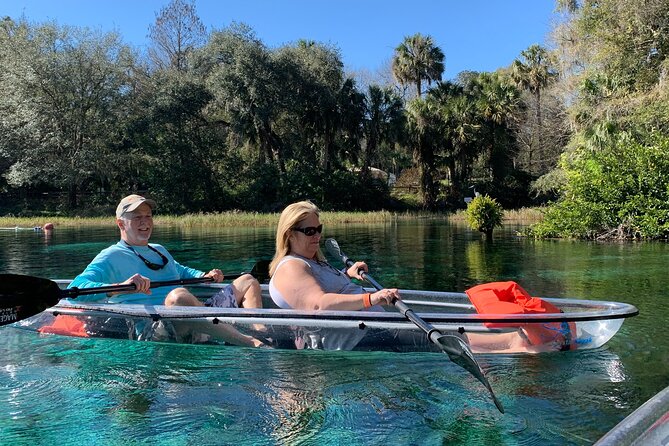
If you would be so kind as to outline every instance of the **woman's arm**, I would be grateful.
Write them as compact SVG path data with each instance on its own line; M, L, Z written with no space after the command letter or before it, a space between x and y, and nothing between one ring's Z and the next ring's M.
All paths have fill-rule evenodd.
M360 310L366 307L365 297L367 293L359 294L347 294L325 293L311 273L309 265L299 260L287 260L275 273L273 279L274 285L282 295L284 299L292 308L306 310ZM370 306L379 304L390 305L395 299L399 299L399 292L395 289L385 289L369 295L368 303Z

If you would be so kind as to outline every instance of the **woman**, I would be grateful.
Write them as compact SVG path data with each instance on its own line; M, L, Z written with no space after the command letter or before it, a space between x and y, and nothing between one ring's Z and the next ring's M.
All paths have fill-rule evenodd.
M281 214L277 230L275 255L270 265L271 280L269 285L270 295L278 307L286 309L319 310L361 310L384 311L379 305L392 305L393 301L400 298L398 289L386 289L373 293L366 292L363 287L352 282L351 278L362 279L359 273L359 268L367 272L367 265L363 262L357 262L344 272L340 271L328 264L320 249L322 226L319 219L319 209L308 200L288 205ZM332 350L352 350L365 335L365 330L323 328L301 329L296 336L296 347Z
M319 209L308 200L287 205L280 217L276 237L276 251L270 267L270 294L275 303L281 308L288 308L308 310L360 310L369 309L380 304L392 305L393 301L400 298L398 289L386 289L369 294L359 285L352 282L351 278L362 279L358 271L361 269L367 272L368 268L364 262L357 262L344 272L340 271L328 264L320 249L322 226L319 219Z

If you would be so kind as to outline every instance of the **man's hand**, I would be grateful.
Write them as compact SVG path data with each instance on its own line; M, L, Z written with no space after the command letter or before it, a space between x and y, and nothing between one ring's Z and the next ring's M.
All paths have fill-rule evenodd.
M224 279L224 275L220 269L213 269L203 276L205 277L210 277L215 281L213 282L219 283L223 281Z
M151 282L149 278L142 276L138 273L123 282L116 285L120 285L135 284L135 290L119 292L112 292L108 293L108 296L112 296L118 294L129 294L138 293L151 294L150 286Z

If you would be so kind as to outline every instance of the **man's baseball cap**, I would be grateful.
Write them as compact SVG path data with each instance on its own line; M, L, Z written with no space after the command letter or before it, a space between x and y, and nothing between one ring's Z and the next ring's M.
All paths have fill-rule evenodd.
M156 201L149 199L139 195L133 194L123 198L120 202L116 210L116 218L120 218L126 213L131 212L138 208L141 204L145 203L151 207L152 211L156 209Z

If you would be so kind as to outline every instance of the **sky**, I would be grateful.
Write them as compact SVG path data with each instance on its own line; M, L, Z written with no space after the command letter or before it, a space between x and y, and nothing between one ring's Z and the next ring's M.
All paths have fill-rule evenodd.
M555 0L282 0L195 0L197 14L208 29L222 29L235 22L248 24L264 44L273 48L302 39L313 40L338 47L347 71L375 72L387 67L395 49L405 37L417 33L430 36L445 54L444 79L454 79L462 70L491 71L507 66L532 44L545 44L556 16L554 12ZM0 0L0 18L8 16L16 20L23 17L32 23L56 22L60 25L69 25L105 31L117 31L126 43L143 50L149 43L148 30L160 11L170 0Z

